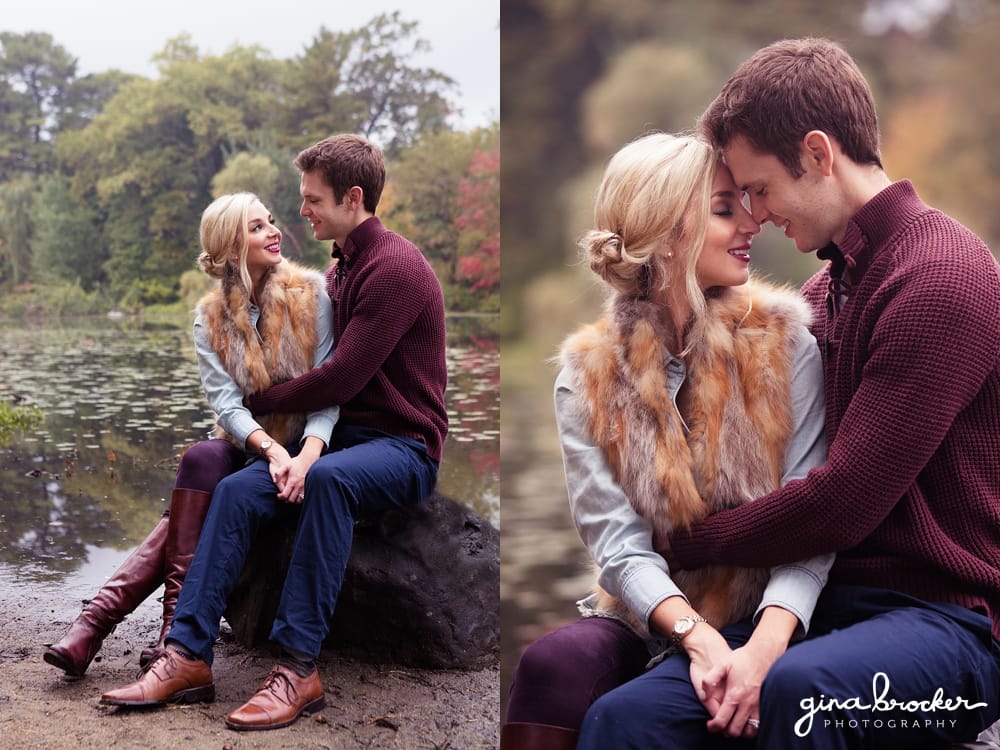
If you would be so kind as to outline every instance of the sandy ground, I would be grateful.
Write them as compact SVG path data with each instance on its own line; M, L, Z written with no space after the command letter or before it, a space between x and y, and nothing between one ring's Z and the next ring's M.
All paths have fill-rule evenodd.
M158 604L148 600L105 641L103 650L82 679L72 680L41 660L45 645L60 638L78 611L77 602L67 602L64 595L44 592L19 593L21 589L5 592L0 619L0 749L181 748L425 748L458 750L499 747L499 666L477 672L427 671L397 666L366 664L326 650L319 661L328 707L313 717L304 717L288 728L266 732L235 732L225 728L224 716L250 698L274 663L268 650L247 650L223 636L216 649L214 672L217 694L215 703L150 710L101 707L98 702L103 692L131 681L138 668L138 655L158 631Z

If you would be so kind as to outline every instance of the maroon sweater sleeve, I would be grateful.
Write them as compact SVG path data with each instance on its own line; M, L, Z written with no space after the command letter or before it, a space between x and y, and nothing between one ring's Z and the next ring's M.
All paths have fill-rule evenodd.
M913 265L890 274L874 297L865 301L865 320L874 321L870 341L844 341L841 346L852 345L864 365L854 394L839 394L847 405L830 446L826 465L764 497L710 517L671 539L672 553L681 567L692 569L714 562L748 566L770 566L856 546L875 530L912 486L961 413L975 397L997 364L1000 335L1000 286L995 265L956 268L950 258ZM828 398L838 398L827 383Z
M413 262L372 263L352 300L353 307L349 321L334 346L331 358L321 366L292 380L274 386L248 399L249 406L256 415L274 412L304 412L347 403L362 391L379 369L424 308L432 291L421 269L412 266Z

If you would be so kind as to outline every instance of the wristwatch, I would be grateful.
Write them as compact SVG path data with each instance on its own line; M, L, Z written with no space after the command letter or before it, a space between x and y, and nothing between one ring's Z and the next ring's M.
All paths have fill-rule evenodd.
M259 455L266 458L266 451L273 445L273 441L269 440L265 440L261 442L258 451Z
M696 624L707 622L705 618L698 615L680 617L675 623L671 636L673 645L680 650L682 642L690 633Z

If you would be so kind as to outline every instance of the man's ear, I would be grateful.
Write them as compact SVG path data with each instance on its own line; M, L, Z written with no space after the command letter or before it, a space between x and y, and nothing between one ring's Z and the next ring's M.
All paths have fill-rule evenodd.
M802 142L803 150L803 157L810 169L818 170L824 177L832 174L835 152L832 140L823 130L812 130L805 135Z
M348 191L346 195L349 207L353 210L363 206L364 194L363 189L358 186L352 186Z

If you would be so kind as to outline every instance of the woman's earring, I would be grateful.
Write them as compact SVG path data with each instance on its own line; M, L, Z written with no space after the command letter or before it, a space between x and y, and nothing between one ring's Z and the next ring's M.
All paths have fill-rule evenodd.
M668 259L672 259L674 255L673 252L674 251L669 251L665 254Z

